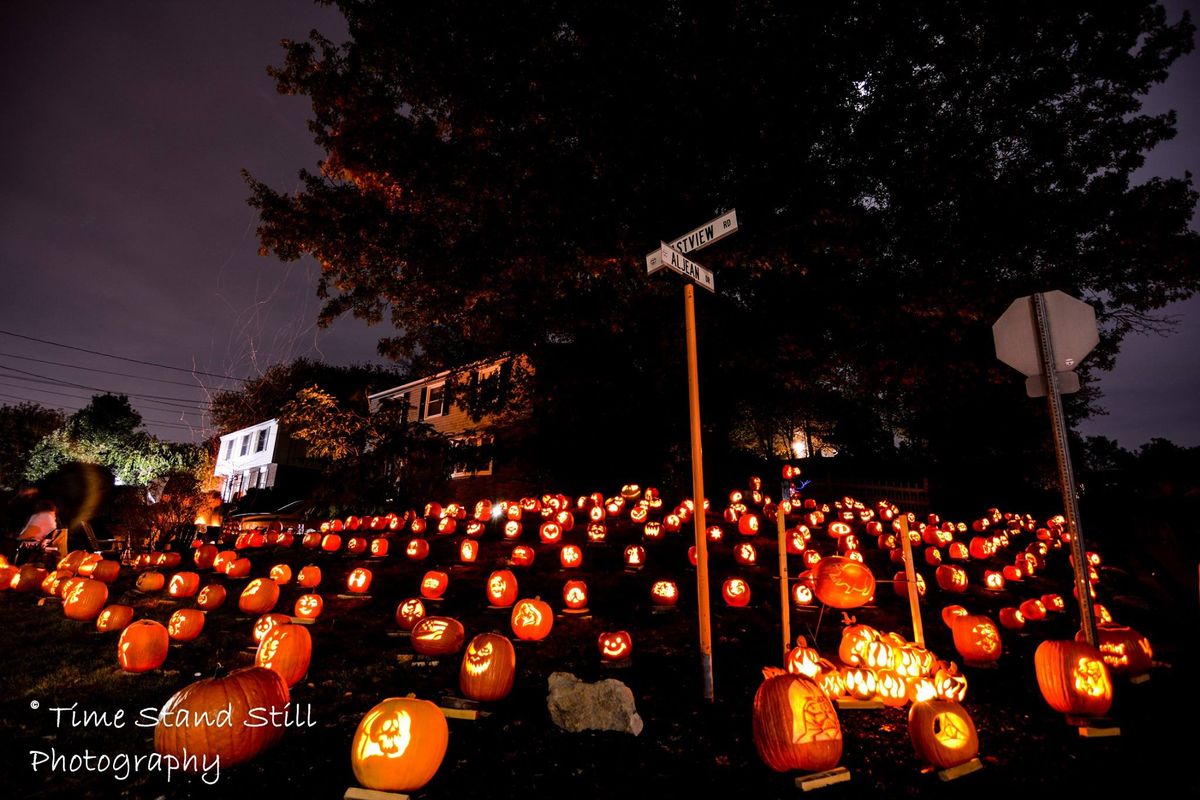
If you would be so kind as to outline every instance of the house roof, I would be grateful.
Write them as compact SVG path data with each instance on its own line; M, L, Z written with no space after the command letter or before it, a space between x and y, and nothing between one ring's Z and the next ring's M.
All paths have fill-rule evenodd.
M373 403L378 400L387 398L404 392L410 389L447 377L451 374L461 372L486 365L496 365L512 357L510 352L499 356L483 359L410 381L404 384L374 393L368 395L368 402Z

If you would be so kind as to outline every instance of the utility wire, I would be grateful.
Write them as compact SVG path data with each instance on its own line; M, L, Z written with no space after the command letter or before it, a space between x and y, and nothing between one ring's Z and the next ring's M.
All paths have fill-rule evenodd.
M141 421L145 425L150 425L182 429L191 431L195 431L201 426L193 426L176 421L162 421L148 418L143 416ZM0 393L0 397L21 401L28 401L28 399L4 393ZM66 408L63 406L59 406L62 410L79 411L81 407L71 408Z
M0 381L0 386L43 394L49 394L76 399L90 400L94 395L55 391L51 389L45 389ZM172 406L150 401L139 401L139 405L147 407L152 409L185 414L202 414L207 413L207 409L196 409L179 406ZM6 377L18 380L30 381L31 379L21 378L17 376L10 376L0 373L0 377Z
M155 362L136 359L74 346L29 336L5 330L0 330L0 334L6 335L35 342L133 363L197 375L233 380L245 383L248 380L231 375L211 373L203 371L176 367Z
M5 364L0 364L0 369L18 373L58 384L87 390L113 394L125 394L131 397L196 404L198 402L191 398L186 398L116 391L67 381L16 368Z
M176 381L107 370L62 362L41 359L4 352L0 352L0 357L14 358L44 364L65 367L99 373L167 384L182 386L190 388L211 388L200 384Z

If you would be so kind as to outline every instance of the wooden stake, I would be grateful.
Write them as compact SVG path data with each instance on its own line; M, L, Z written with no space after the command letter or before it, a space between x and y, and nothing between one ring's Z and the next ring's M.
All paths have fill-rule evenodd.
M795 778L795 785L804 791L808 791L821 788L838 783L850 781L850 773L847 768L839 766L829 770Z
M788 580L785 525L785 516L781 498L776 517L778 538L778 550L779 572L781 607L783 656L785 667L787 656L791 647L790 618L789 589Z
M694 290L692 282L688 281L684 286L689 406L693 480L694 524L697 570L697 591L699 635L705 699L711 702L714 698L708 566L703 474L695 311L694 306Z
M938 776L941 781L949 781L954 780L963 776L977 771L983 768L982 762L976 757L971 760L947 769L938 771Z
M925 647L923 628L919 604L919 595L914 564L912 546L909 537L908 518L906 513L902 513L899 517L904 557L907 588L914 635L914 641L921 649Z
M410 796L406 794L395 793L358 787L351 787L346 790L342 800L409 800Z

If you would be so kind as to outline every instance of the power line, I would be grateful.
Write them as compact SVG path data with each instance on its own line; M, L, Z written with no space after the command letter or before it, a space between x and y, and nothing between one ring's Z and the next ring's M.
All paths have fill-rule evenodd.
M76 383L19 369L5 364L0 364L0 369L6 370L61 385L109 394L124 394L131 397L183 403L194 405L201 405L195 399L117 391Z
M139 413L142 418L142 424L182 429L195 432L201 426L194 426L184 423L176 421L164 421L152 419L143 416ZM0 397L25 402L33 402L26 398L4 393L0 393ZM66 403L58 406L64 410L77 411L82 407L69 408L65 408Z
M0 380L0 386L16 389L28 392L36 392L40 394L51 394L74 399L81 399L90 400L94 395L69 392L63 392L18 384L8 383ZM168 411L172 413L195 414L205 414L208 410L187 408L179 406L171 406L150 401L139 401L139 406L144 406L154 410ZM30 379L0 374L0 377L6 377L24 381L37 382Z
M156 382L193 388L211 388L201 384L182 382L108 370L42 359L10 353L0 352L0 357L8 357L50 365L65 367L99 373Z
M198 370L181 368L149 361L141 360L93 350L29 336L5 330L0 330L0 334L58 347L143 365L182 372L189 374L220 378L244 382L248 380L225 374L216 374Z

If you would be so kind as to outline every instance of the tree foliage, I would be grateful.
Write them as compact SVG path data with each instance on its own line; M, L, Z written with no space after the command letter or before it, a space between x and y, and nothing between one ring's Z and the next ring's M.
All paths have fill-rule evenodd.
M832 413L845 431L842 450L865 456L897 432L920 453L952 461L1044 454L1038 407L1022 400L1018 379L994 359L989 326L1015 296L1059 288L1096 304L1105 331L1092 365L1110 367L1125 333L1155 325L1154 311L1200 287L1197 235L1187 228L1197 199L1190 176L1131 182L1147 151L1174 134L1175 114L1143 114L1140 99L1193 44L1190 18L1171 23L1157 2L796 3L532 2L493 4L341 0L351 39L339 45L315 31L307 42L286 42L283 66L270 70L280 92L309 98L315 139L327 156L291 195L248 177L262 251L288 261L309 254L321 264L322 323L347 313L394 328L379 348L423 374L504 351L528 353L536 371L538 410L532 441L552 470L596 473L678 457L686 439L678 283L668 276L644 277L643 256L654 244L736 206L742 231L696 258L716 270L719 297L699 300L705 411L710 452L737 445L744 415L777 416L781 397L802 417ZM1070 406L1076 417L1095 410L1095 393L1084 392Z
M174 472L202 473L206 464L204 449L192 445L164 442L141 429L142 418L124 395L105 394L94 396L88 405L71 415L62 425L45 436L33 447L27 461L24 478L32 483L41 480L67 465L76 462L106 467L123 484L146 487L157 479Z
M54 409L48 409L34 403L25 402L17 405L0 405L0 489L13 489L23 482L29 455L42 439L63 424L65 417L63 413Z
M333 514L391 510L399 502L414 503L428 496L448 476L447 445L428 425L409 420L406 405L386 403L374 414L346 407L327 391L315 385L304 388L281 409L280 424L283 429L306 444L308 455L321 465L324 478L310 499L314 504L327 507Z
M365 411L367 393L403 383L404 376L395 370L377 365L336 366L301 358L287 364L274 365L257 378L246 382L241 389L219 392L213 396L210 412L214 427L223 433L245 428L278 416L285 405L307 386L318 385L342 402L352 402L355 407Z

